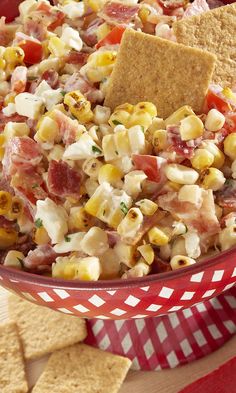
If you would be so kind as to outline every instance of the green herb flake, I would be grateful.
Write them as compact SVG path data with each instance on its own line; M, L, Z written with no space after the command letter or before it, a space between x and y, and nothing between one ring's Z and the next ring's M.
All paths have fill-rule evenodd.
M112 122L115 126L120 125L124 125L122 123L117 120L112 120Z
M66 91L61 91L61 95L64 97L67 93Z
M97 154L101 154L103 152L96 146L92 146L92 152Z
M124 202L121 202L120 204L120 208L122 212L126 215L127 214L129 209L128 208Z
M39 187L40 186L36 183L32 185L32 189L35 189Z
M145 131L145 127L142 125L139 126L141 127L143 134Z
M71 240L72 239L68 236L65 236L64 238L66 242L70 242Z
M42 219L40 218L38 218L35 222L35 226L38 228L42 227L43 225Z

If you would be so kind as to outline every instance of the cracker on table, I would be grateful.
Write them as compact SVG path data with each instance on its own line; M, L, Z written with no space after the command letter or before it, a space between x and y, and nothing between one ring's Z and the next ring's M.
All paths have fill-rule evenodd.
M180 107L186 104L190 105L196 113L201 112L204 100L214 69L216 58L214 54L194 48L189 47L129 29L124 33L117 59L109 84L105 100L105 104L113 109L117 106L126 102L133 104L143 101L152 101L157 107L158 116L165 118Z
M236 43L236 3L217 8L192 17L188 17L176 22L173 27L178 42L182 44L207 50L217 55L217 61L213 77L213 82L228 86L233 85L236 81L236 53L235 49Z
M23 357L20 341L16 325L12 322L8 323L2 324L0 326L0 393L27 393L28 389L28 385L26 379Z
M23 345L24 355L26 359L34 359L54 351L79 342L84 340L87 334L86 325L85 320L76 317L63 314L34 304L24 300L14 295L10 295L9 300L9 308L10 318L17 324L22 342Z
M130 360L124 357L119 356L82 344L78 344L58 351L52 354L43 373L33 389L32 393L93 393L117 393L126 376L131 364Z

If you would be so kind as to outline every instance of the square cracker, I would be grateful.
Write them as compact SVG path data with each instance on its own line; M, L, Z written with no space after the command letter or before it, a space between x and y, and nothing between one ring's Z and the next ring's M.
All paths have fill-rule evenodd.
M34 359L54 351L79 342L84 340L87 335L86 324L85 320L73 316L69 316L31 303L20 298L14 295L10 295L9 300L9 308L10 318L17 324L22 342L23 345L24 355L26 359Z
M56 352L52 354L43 373L33 389L32 393L86 393L117 393L126 376L131 364L129 359L119 356L82 344L78 344Z
M216 54L217 56L217 61L215 71L213 75L213 82L222 84L225 86L233 85L236 81L236 53L235 49L236 43L236 3L217 8L198 15L186 18L179 21L174 24L173 27L178 42L189 46L204 49Z
M189 47L146 34L138 32L128 29L124 34L121 44L116 63L109 83L105 101L105 105L109 106L113 109L118 105L128 102L134 104L143 101L152 101L157 107L158 116L165 118L180 107L186 104L190 105L195 112L201 112L204 100L213 72L216 59L214 55L206 51Z
M17 330L17 326L12 322L0 325L0 393L27 393L28 389L25 373L24 364L19 337Z

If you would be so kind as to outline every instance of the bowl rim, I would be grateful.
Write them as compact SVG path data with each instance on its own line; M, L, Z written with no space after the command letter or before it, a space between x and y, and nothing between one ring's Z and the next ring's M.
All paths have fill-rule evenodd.
M59 287L64 289L93 291L95 290L99 291L104 290L108 291L111 290L127 289L131 287L143 287L148 286L154 282L157 283L163 282L163 283L174 280L177 278L181 278L186 275L191 275L196 274L221 262L227 257L235 254L236 258L236 247L234 247L229 250L224 251L207 259L190 266L172 271L162 273L158 273L139 278L104 280L92 281L70 280L60 279L39 275L4 266L0 264L0 274L8 275L10 279L35 285L36 284L46 287Z

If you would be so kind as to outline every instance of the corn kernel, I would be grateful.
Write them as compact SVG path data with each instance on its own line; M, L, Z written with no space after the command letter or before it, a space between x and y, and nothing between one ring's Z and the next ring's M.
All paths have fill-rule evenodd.
M3 70L4 70L6 65L6 61L2 58L0 58L0 69Z
M208 131L215 132L220 130L224 125L225 121L225 117L222 113L215 109L211 109L208 113L205 122L205 126Z
M131 245L125 244L124 242L120 241L118 241L114 247L114 250L116 254L116 257L119 263L123 263L127 266L130 267L134 266L135 262L134 254L135 252L135 247Z
M59 38L55 36L53 37L51 37L48 44L48 48L52 55L58 57L64 56L67 50L66 51L66 46L64 42Z
M144 199L137 202L136 203L136 204L140 209L143 214L148 216L152 216L157 210L158 209L158 205L152 201L148 199Z
M156 154L159 152L164 150L168 147L167 132L166 130L156 130L153 134L152 140L152 144L154 148L154 150Z
M156 107L153 103L149 102L140 102L134 106L134 112L145 111L143 112L149 113L151 117L156 117L157 115L157 111Z
M214 167L219 169L223 166L225 161L225 157L223 153L216 145L216 144L210 141L204 141L202 145L206 149L211 153L212 153L214 157L214 161L212 165Z
M187 117L191 115L194 115L194 113L191 107L186 105L180 108L172 114L165 120L165 124L166 126L171 125L176 125L182 120Z
M12 246L17 242L18 236L17 232L16 231L12 229L0 228L0 249L3 250L7 249L7 248Z
M14 66L22 64L25 56L24 51L19 47L7 47L4 52L3 57L6 61L8 63Z
M96 32L98 41L99 41L106 37L109 33L111 30L111 28L106 22L104 23L99 26L98 27Z
M217 204L215 204L215 213L217 217L217 218L219 221L222 216L223 214L223 209Z
M30 132L30 129L26 123L20 123L12 122L8 122L5 127L4 130L4 136L7 142L14 137L17 136L21 137L22 136L28 136Z
M233 92L229 87L225 87L221 92L225 97L235 102L236 104L236 96Z
M94 64L94 65L98 67L102 67L109 66L115 63L117 55L117 52L115 51L103 51L105 52L97 53L96 60Z
M1 134L0 135L0 147L3 147L5 145L6 139L5 134L3 133Z
M103 165L102 166L102 162L95 158L90 158L86 160L85 160L82 166L83 171L90 177L97 179L99 174L99 171Z
M197 180L199 176L198 172L195 171L195 170L185 166L178 164L168 164L165 168L165 173L168 179L172 182L174 182L180 184L194 184Z
M236 159L236 133L231 133L225 138L224 143L224 153L232 160Z
M141 7L138 14L140 19L141 19L142 23L146 23L149 15L150 15L150 11L149 9L145 7Z
M180 134L182 141L186 141L198 138L202 136L204 128L204 126L201 120L195 115L191 115L181 120L180 125Z
M203 188L208 189L212 189L210 190L216 191L222 188L226 180L222 172L216 168L209 168L202 173L200 177L199 182Z
M86 0L87 3L90 8L96 13L98 13L102 8L104 6L105 0Z
M221 250L224 251L236 245L236 225L234 224L229 226L228 226L221 231L219 235L219 243L221 247Z
M154 227L148 231L148 236L150 243L155 245L158 246L162 246L166 245L169 241L170 240L168 235L161 229L156 226Z
M76 231L74 230L81 231L87 231L90 226L92 223L91 217L87 214L83 206L75 206L70 209L70 212L69 216L68 225L70 231Z
M9 93L9 95L8 93L4 99L4 106L6 106L11 103L15 103L15 98L17 94L18 93L12 92Z
M120 169L113 165L109 164L106 164L102 166L101 167L99 171L98 178L99 185L105 182L111 183L110 184L113 186L115 186L120 183L121 179L123 176L123 174Z
M152 116L147 112L143 110L136 110L130 117L128 123L128 128L138 125L142 126L146 131L148 128L152 123Z
M127 126L129 122L130 116L130 114L126 111L122 109L116 109L111 116L108 123L109 123L112 128L116 127L118 125L122 125Z
M123 104L122 104L116 107L115 110L115 111L124 110L124 111L130 113L128 114L132 114L134 110L134 105L127 103Z
M189 257L182 255L177 255L173 257L172 258L170 262L170 263L172 270L176 270L182 268L195 264L196 262L195 260Z
M208 168L213 164L214 160L214 156L211 152L206 149L201 149L201 148L195 150L194 157L190 160L193 168L199 170L203 170Z
M4 260L4 266L10 267L18 269L22 269L22 264L24 259L24 255L22 252L14 250L12 250L8 252Z
M37 245L44 245L50 243L50 237L49 237L47 232L45 228L43 226L39 228L38 227L35 233L34 240Z
M58 257L55 264L53 264L52 269L52 277L58 278L71 279L75 279L87 281L97 281L99 278L101 272L101 268L100 263L98 258L94 257L79 258L75 257L70 258L66 257Z
M12 197L10 193L5 191L0 191L0 215L4 215L8 213L11 208L12 202Z
M124 238L131 238L135 237L137 233L140 228L143 221L143 216L140 209L136 208L131 208L123 219L120 223L117 229L118 234Z
M167 181L166 183L166 187L172 191L172 190L175 191L179 191L181 188L181 184L175 183L177 182Z
M144 259L147 264L150 265L153 263L154 259L155 256L154 251L150 244L146 244L138 247L137 249L140 253L141 255Z
M185 244L185 239L181 236L182 237L178 236L174 241L171 248L171 258L177 255L183 255L187 256L187 254Z
M37 132L34 137L36 141L41 142L43 142L54 143L57 138L58 138L59 134L59 128L57 124L54 120L47 116L40 121L40 125Z
M93 113L91 109L91 105L89 101L79 92L81 91L73 91L68 93L67 93L64 98L64 105L68 105L69 109L73 116L74 116L82 123L87 123L93 120Z
M7 213L7 218L11 220L19 219L22 214L24 209L24 205L22 200L18 197L16 196L14 196L12 197L11 206L8 212Z
M178 196L179 201L188 202L198 206L201 205L202 201L202 189L197 185L183 185L179 191Z

